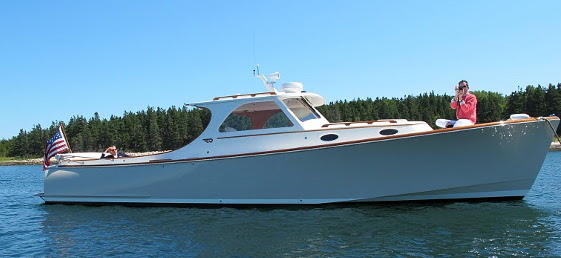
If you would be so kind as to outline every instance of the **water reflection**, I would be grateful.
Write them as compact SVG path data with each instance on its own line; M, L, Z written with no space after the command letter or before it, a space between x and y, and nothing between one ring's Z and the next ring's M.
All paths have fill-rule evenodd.
M308 208L157 208L101 207L66 206L59 205L43 206L47 214L43 229L48 238L53 252L58 255L146 255L239 256L267 256L276 255L309 256L327 255L332 256L346 256L350 254L431 256L444 254L449 256L484 255L559 255L559 225L552 227L552 214L559 222L560 216L531 206L524 201L494 203L403 204L399 205L362 205L347 207L332 206Z

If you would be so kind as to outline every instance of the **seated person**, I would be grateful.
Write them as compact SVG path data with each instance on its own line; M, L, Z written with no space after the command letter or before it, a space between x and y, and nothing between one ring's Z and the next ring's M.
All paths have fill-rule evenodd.
M113 158L117 157L117 148L115 146L111 146L107 148L103 154L102 152L101 158Z
M453 99L451 100L450 105L451 108L456 110L457 121L453 120L439 119L435 123L440 127L446 128L462 126L472 125L476 123L476 115L477 99L474 94L469 93L469 86L467 80L461 80L455 88L456 93Z

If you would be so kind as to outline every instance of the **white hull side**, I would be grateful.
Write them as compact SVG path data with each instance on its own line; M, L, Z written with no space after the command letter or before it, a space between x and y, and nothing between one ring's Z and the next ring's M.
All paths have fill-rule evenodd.
M46 173L44 198L47 203L104 203L227 204L315 204L339 202L365 202L510 197L523 197L531 187L541 167L553 135L545 121L538 121L440 132L408 137L312 149L249 156L185 162L121 166L69 167L52 168Z

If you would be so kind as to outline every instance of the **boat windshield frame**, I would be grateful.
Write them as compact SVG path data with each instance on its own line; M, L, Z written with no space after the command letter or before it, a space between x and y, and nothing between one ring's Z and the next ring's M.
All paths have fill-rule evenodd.
M286 98L281 100L285 105L294 115L297 118L302 122L304 122L315 119L321 119L322 117L319 112L313 107L305 97L301 96L297 98Z

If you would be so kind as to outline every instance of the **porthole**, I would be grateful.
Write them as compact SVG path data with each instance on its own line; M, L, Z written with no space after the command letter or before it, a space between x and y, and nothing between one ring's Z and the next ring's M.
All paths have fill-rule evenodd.
M338 139L338 135L334 134L328 134L321 136L320 140L321 139L323 141L332 141Z
M398 131L397 129L384 129L379 132L382 135L388 136L389 135L393 135L399 132Z

